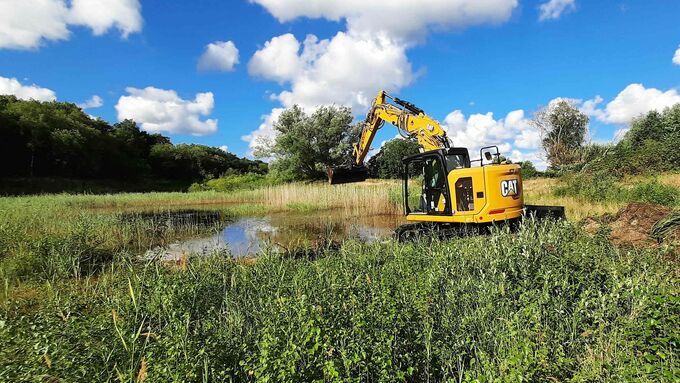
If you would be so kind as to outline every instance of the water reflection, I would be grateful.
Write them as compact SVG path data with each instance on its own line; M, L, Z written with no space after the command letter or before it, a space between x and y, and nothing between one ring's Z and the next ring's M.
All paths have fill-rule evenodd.
M238 257L256 255L266 247L282 250L288 250L300 246L312 246L316 243L325 240L339 241L347 239L357 239L368 243L390 237L394 229L403 222L402 217L385 215L362 217L343 214L336 211L329 211L318 213L284 213L258 217L242 217L226 223L222 229L212 235L186 240L155 248L147 252L147 256L157 256L169 260L175 260L189 254L207 254L217 251L227 251L233 256Z

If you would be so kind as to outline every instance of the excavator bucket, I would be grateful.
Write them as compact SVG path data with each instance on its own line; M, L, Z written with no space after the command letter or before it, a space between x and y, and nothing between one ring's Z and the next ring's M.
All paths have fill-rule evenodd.
M368 169L364 166L353 166L349 167L343 167L327 168L327 173L330 185L347 183L360 182L365 181L368 177Z

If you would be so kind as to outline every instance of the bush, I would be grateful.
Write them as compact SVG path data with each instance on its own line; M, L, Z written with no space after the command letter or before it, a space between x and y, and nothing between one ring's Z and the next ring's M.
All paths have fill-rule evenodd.
M234 190L259 187L272 184L272 180L268 177L260 174L251 174L235 175L228 175L215 179L208 180L203 183L195 183L190 186L189 192L204 191L210 190L214 191L225 192Z
M663 184L654 179L654 180L641 184L637 185L632 189L630 190L628 199L631 201L651 203L660 205L675 206L680 200L680 192L675 187Z
M532 162L527 160L527 161L520 162L522 178L525 179L540 177L544 174L543 173L537 170L533 163Z
M581 173L564 175L560 181L559 185L553 193L557 196L571 196L580 197L592 201L620 201L625 200L626 191L617 184L618 178L610 174L598 172L599 173Z

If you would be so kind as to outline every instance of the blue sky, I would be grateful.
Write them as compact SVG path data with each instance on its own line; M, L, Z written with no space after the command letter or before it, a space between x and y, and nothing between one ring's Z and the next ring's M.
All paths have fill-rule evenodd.
M368 101L381 86L413 102L446 125L455 144L476 148L483 144L498 144L512 156L541 162L536 133L526 121L536 109L559 97L568 98L591 116L592 140L608 141L625 129L632 117L649 109L660 109L680 100L680 51L673 60L680 43L680 1L487 0L427 0L422 2L395 0L387 9L371 6L385 2L328 0L319 2L290 0L217 1L105 0L25 0L23 6L11 1L0 1L0 93L81 103L98 95L103 105L86 109L88 113L114 123L121 115L134 117L146 129L169 135L173 141L223 146L240 156L250 153L248 138L272 136L269 123L282 108L297 103L310 109L319 104L335 103L352 106L358 118L365 111ZM238 63L234 62L234 50L218 47L202 68L198 64L209 43L231 42L238 51ZM380 134L374 146L397 133L387 126ZM102 13L111 3L117 3L115 8Z

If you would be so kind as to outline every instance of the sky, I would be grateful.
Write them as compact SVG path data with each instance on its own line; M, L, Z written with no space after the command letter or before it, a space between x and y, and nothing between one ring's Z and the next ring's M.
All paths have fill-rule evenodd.
M349 105L359 121L380 89L416 104L441 123L456 146L470 147L472 157L481 146L496 145L513 160L532 160L542 168L546 164L540 149L540 134L529 122L535 110L566 98L590 117L590 141L611 142L621 137L634 117L651 110L661 110L680 101L680 1L660 0L539 0L535 1L513 0L209 0L191 1L137 0L0 0L0 94L12 94L25 99L69 101L81 105L87 113L113 123L131 117L145 130L165 134L176 143L197 143L220 147L241 156L251 156L253 147L275 135L272 125L282 110L296 104L311 112L320 105ZM375 140L374 149L397 134L395 129L386 125Z

